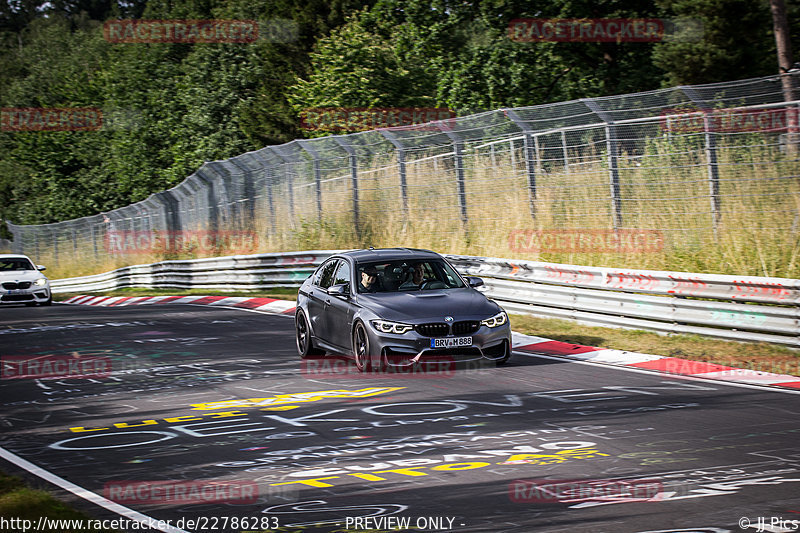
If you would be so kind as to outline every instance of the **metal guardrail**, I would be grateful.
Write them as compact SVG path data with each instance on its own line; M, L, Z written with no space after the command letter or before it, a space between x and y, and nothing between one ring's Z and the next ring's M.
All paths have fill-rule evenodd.
M605 268L493 258L447 255L447 259L463 274L481 276L485 281L485 294L500 303L507 311L574 320L595 325L641 329L667 333L698 334L731 340L760 341L800 347L800 280L793 279ZM167 288L183 289L252 290L274 287L297 287L333 250L311 251L226 257L162 262L121 268L104 274L52 281L53 293L103 291L126 287Z
M254 290L276 287L298 287L322 261L337 251L313 251L247 255L187 260L172 260L120 268L103 274L55 280L50 283L54 294L93 291L106 291L129 287L185 289Z
M652 330L657 332L697 334L732 340L768 342L800 347L800 280L793 279L605 268L492 258L459 256L446 256L464 274L484 277L487 289L485 293L510 311L555 318L571 319L594 325Z

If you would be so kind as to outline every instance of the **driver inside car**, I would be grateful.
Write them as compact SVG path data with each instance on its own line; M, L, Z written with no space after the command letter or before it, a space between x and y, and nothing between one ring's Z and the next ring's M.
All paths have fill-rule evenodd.
M399 290L410 290L419 289L427 280L423 263L416 263L411 273L411 278L400 285Z
M361 280L359 284L359 292L366 293L371 293L378 292L379 288L377 268L369 266L361 270Z

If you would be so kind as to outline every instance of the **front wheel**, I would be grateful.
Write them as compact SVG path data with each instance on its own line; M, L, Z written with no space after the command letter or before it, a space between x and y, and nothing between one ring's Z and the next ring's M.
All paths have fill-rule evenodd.
M360 372L367 372L370 368L370 355L369 338L363 323L359 322L356 326L353 333L353 349L355 364L357 368Z
M38 305L45 306L51 306L52 304L52 295L44 302L42 302Z
M296 315L296 343L299 355L302 359L314 355L319 355L323 353L321 350L314 348L309 325L304 313L302 311L298 311Z

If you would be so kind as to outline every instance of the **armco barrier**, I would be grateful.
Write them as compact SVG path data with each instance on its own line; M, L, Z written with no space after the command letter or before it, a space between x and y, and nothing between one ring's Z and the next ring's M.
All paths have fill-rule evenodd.
M691 333L732 340L762 341L800 347L800 280L790 279L605 268L494 258L447 255L447 259L463 274L481 276L485 281L484 293L501 304L507 311L574 320L595 325L652 330L664 333ZM241 290L298 286L333 250L265 254L164 262L121 268L105 274L52 281L54 293L97 291L126 287Z
M101 274L81 277L53 280L51 284L54 293L105 291L128 287L187 289L243 290L254 290L272 287L297 287L321 262L336 251L329 250L247 255L187 260L175 260L125 267Z
M570 319L595 325L652 330L664 333L698 334L731 340L763 341L800 347L800 280L793 279L605 268L506 259L448 255L448 259L461 273L485 278L487 288L485 292L511 312L519 312L548 317Z

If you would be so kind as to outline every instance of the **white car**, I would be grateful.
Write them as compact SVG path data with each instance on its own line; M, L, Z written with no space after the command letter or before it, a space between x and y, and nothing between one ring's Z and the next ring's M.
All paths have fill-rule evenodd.
M52 305L52 295L48 278L41 273L46 268L41 265L35 266L28 256L15 254L0 254L0 304L24 303L29 306L38 305Z

